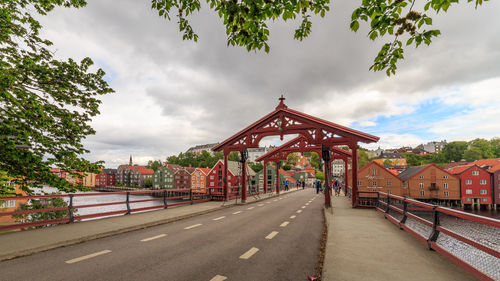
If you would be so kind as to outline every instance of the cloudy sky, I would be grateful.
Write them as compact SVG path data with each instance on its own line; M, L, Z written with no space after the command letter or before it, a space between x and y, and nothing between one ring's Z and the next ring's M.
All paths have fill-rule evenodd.
M303 42L292 40L296 22L271 22L271 53L249 52L242 48L227 47L224 27L217 15L206 9L191 18L194 29L200 37L198 43L183 41L176 24L159 17L150 8L150 1L124 0L88 0L88 7L81 9L59 8L39 20L44 27L43 36L53 41L57 57L80 59L87 56L106 72L106 79L116 92L102 98L101 114L91 123L98 133L86 139L85 145L92 152L84 157L93 160L104 160L109 168L127 162L131 154L138 165L184 151L194 145L221 141L273 110L281 94L285 95L287 105L291 108L381 137L379 143L363 146L369 148L414 145L435 140L467 140L500 136L500 27L500 1L487 2L476 10L473 4L463 3L450 9L448 13L435 16L433 23L443 34L428 47L408 48L396 76L387 77L383 72L372 73L368 70L381 45L392 38L378 39L374 42L368 39L366 25L356 33L348 30L350 14L361 1L335 0L325 18L313 18L313 33Z

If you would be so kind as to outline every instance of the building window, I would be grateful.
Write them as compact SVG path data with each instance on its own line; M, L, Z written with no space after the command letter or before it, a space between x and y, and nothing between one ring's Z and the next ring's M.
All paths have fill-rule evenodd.
M420 182L419 185L420 188L424 188L424 183Z
M443 176L444 179L448 179L448 176L446 175Z
M465 180L465 184L467 185L471 185L472 184L472 180Z
M472 189L466 189L465 192L467 194L472 194Z
M448 191L444 191L444 196L447 197L449 196L449 192Z
M376 169L374 169L376 168L372 169L372 175L375 176L376 174Z
M387 182L387 186L391 186L391 181L389 179Z
M358 181L358 186L361 186L362 185L362 181Z
M477 176L479 175L479 171L478 170L474 170L473 172L472 170L472 175Z
M471 200L471 198L466 198L466 201L470 202Z
M214 178L213 174L212 176L211 174L210 179L213 180Z
M422 175L418 177L420 178L418 179L423 179L425 177Z
M448 187L448 183L443 183L443 186L446 190Z
M424 190L420 190L420 196L424 196L425 195L425 191Z
M16 206L16 201L14 200L4 200L6 201L0 202L0 208L15 208Z
M214 182L210 182L210 186L214 186Z
M482 195L487 194L487 190L485 189L481 189L480 192L480 194L484 194Z
M372 184L375 188L377 186L377 182L375 181L373 181Z
M222 171L220 169L218 172L219 175L222 175Z
M486 185L487 184L487 180L483 180L485 179L481 180L480 181L480 185Z
M391 190L389 188L387 191L388 194L391 194Z
M487 202L488 200L488 198L482 198L482 199L483 202Z
M407 182L403 182L403 188L407 188Z
M231 176L229 174L228 176L228 180L231 180Z

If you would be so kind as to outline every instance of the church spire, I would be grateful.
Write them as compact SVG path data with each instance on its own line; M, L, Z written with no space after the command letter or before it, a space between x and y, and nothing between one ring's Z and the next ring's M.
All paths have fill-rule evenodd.
M130 155L129 166L132 166L132 155Z

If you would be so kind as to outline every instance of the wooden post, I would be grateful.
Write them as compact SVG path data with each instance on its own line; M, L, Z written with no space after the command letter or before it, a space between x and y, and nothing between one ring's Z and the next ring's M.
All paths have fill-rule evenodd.
M357 151L358 147L357 143L353 142L349 146L352 152L352 207L356 207L358 203L358 182L357 178L358 166Z
M279 160L275 162L276 164L276 193L279 194L280 192L280 182L279 171L279 167L280 163Z
M242 169L241 174L242 174L241 178L242 182L242 190L241 201L242 203L246 203L247 195L247 187L246 170L246 159L243 163L242 161Z
M228 199L228 184L227 177L228 163L228 159L229 151L224 150L224 163L223 180L223 184L224 200L227 201Z
M348 177L348 157L345 157L344 162L345 166L344 179L344 190L345 196L347 196L348 182L349 184Z
M268 162L264 161L264 172L263 170L264 183L263 188L264 186L264 193L267 193L267 163Z

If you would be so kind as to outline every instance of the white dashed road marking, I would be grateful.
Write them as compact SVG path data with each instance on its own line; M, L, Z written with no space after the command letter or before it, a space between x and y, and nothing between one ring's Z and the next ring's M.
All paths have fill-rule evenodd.
M260 204L257 206L264 206L264 204Z
M71 264L88 259L105 254L112 252L109 250L103 250L105 251L98 252L84 256L77 258L65 261L65 263L70 264Z
M275 237L278 233L277 231L272 231L270 234L265 237L265 239L269 239L269 240Z
M243 211L236 211L238 212L234 212L233 215L235 215L241 213Z
M219 275L217 275L211 279L209 280L212 281L222 281L227 279L227 277Z
M298 210L297 213L301 213L302 211L303 210Z
M303 209L304 209L307 207L305 206L300 207Z
M286 221L284 222L279 226L282 227L286 227L289 223L290 222Z
M250 207L246 209L251 210L255 207Z
M245 253L238 258L243 259L248 259L253 256L253 255L259 251L259 249L254 247L253 247Z
M293 215L289 217L291 218L289 219L292 219L297 218L295 217L297 216Z
M224 217L226 216L222 216L220 217L212 219L215 221L222 219L226 218Z
M197 224L187 227L183 228L186 229L186 230L194 228L203 225L201 224Z
M155 239L161 238L166 236L166 234L161 234L156 236L148 238L146 238L139 241L143 242L147 242Z

